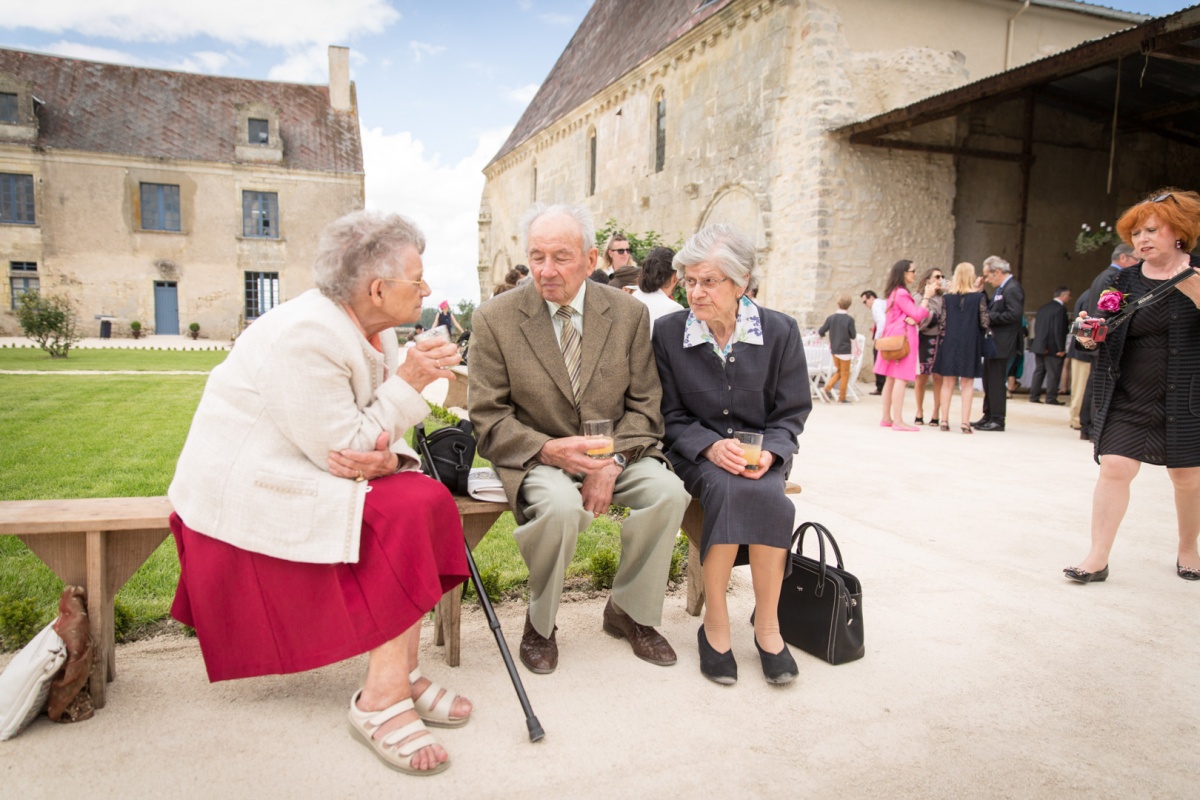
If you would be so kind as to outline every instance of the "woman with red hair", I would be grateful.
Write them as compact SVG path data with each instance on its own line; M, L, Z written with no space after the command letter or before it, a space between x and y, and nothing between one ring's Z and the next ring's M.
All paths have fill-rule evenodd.
M1130 485L1143 463L1165 465L1174 487L1178 524L1177 575L1186 580L1200 580L1200 553L1196 552L1200 528L1200 277L1194 274L1151 303L1138 302L1171 279L1187 271L1200 274L1200 258L1190 255L1200 236L1200 193L1166 188L1126 210L1115 229L1143 263L1116 273L1110 288L1103 291L1098 302L1101 316L1113 317L1138 303L1136 310L1122 324L1113 326L1101 342L1087 335L1076 335L1082 347L1096 350L1092 438L1100 472L1093 499L1090 549L1082 562L1063 571L1069 579L1084 583L1107 580L1109 554L1129 501Z

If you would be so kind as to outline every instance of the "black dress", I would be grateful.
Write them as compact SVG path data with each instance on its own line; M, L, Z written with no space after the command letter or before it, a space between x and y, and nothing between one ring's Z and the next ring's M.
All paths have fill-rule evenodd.
M1099 455L1114 454L1156 465L1166 465L1166 404L1170 309L1167 302L1158 302L1134 313L1128 323L1129 328L1120 360L1120 378L1114 389L1107 418L1097 450ZM1140 275L1140 281L1147 292L1163 282Z
M983 377L982 358L983 329L989 324L986 298L983 292L971 292L964 294L944 294L940 328L941 343L937 346L933 366L933 373L944 376L976 378Z

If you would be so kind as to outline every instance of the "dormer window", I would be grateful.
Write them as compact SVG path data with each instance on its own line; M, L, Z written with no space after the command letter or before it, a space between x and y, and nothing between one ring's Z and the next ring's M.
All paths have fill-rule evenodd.
M282 164L284 147L280 129L280 109L262 102L256 101L237 105L237 133L234 156L236 161Z
M265 119L250 118L248 121L248 143L254 145L268 145L270 142L269 129L269 121Z
M18 102L18 95L14 93L8 93L0 92L0 123L16 124L20 122Z

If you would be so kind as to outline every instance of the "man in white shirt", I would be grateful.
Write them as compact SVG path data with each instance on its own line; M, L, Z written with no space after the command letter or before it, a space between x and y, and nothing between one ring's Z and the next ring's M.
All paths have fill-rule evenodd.
M862 292L860 296L863 302L871 312L873 320L873 326L871 332L872 341L884 330L886 322L886 311L887 303L885 299L880 299L874 291L869 289ZM886 376L876 373L876 389L869 394L875 395L881 395ZM872 357L872 364L876 359Z
M685 308L672 298L678 279L677 273L673 265L674 251L666 247L658 247L651 250L643 262L637 288L631 295L648 307L652 333L655 321L659 318L675 311L681 311Z

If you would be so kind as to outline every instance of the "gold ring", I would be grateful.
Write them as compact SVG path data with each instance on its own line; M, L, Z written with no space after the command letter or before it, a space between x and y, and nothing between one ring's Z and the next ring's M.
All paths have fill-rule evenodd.
M365 475L360 469L357 473L356 482L361 482L365 480Z

